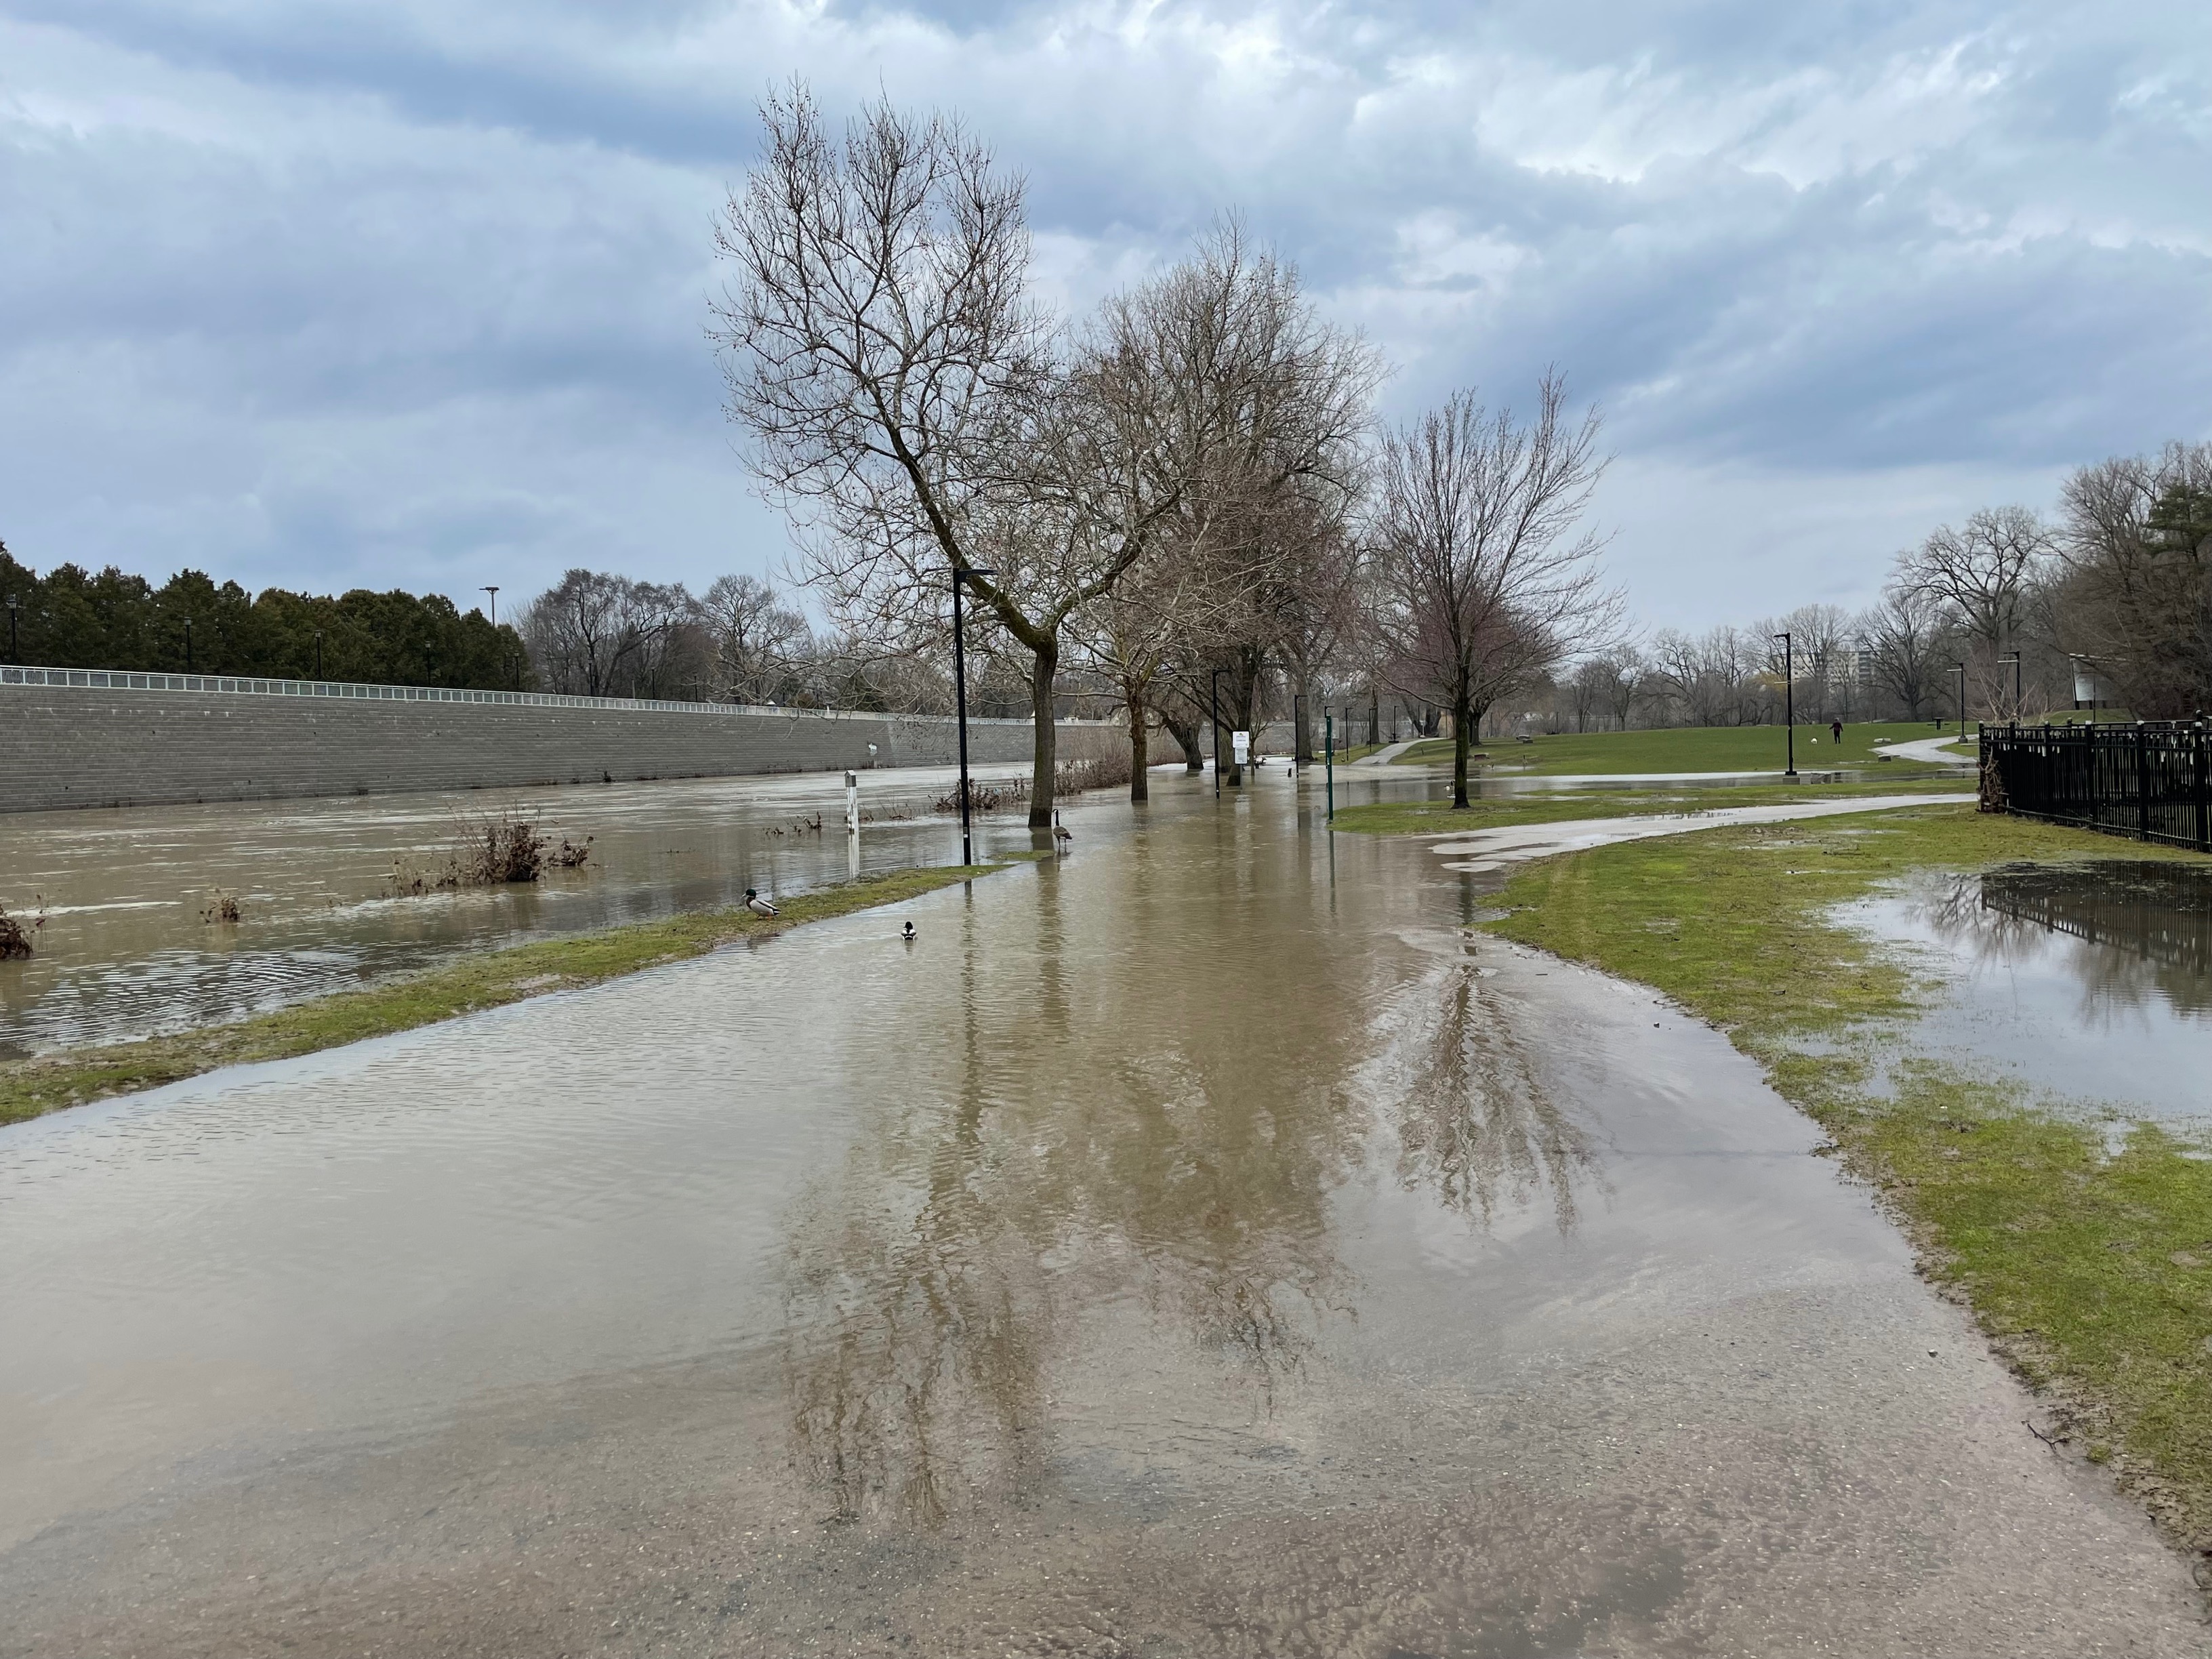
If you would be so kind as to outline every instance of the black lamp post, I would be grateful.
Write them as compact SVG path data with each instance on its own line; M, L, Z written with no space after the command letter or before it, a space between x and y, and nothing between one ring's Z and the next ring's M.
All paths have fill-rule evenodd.
M2008 659L2014 669L2014 705L2013 717L2016 721L2020 714L2022 699L2021 669L2021 653L2016 651L2001 655L1997 660L2001 665Z
M1220 749L1221 726L1218 704L1218 679L1221 670L1218 667L1212 672L1210 680L1212 743L1217 798L1220 794L1222 781L1222 766Z
M20 596L12 592L8 595L6 602L9 615L9 660L20 666L21 661L18 640L18 614L20 607Z
M315 678L319 682L323 678L324 672L323 662L323 645L324 635L322 629L317 629L314 635L315 657Z
M1962 742L1966 735L1966 665L1962 662L1955 665L1953 672L1958 676L1959 714L1959 739Z
M191 619L188 616L184 621L185 665L187 674L193 672L192 634Z
M995 575L996 571L975 567L954 567L951 574L959 785L963 866L973 865L968 738L964 687L964 641L962 615L962 589L963 581Z
M1785 720L1788 731L1786 744L1787 757L1785 776L1795 778L1797 775L1794 762L1794 657L1791 635L1785 631L1772 636L1782 640L1785 648Z
M498 585L485 586L480 590L486 592L490 600L490 624L495 630L497 627L496 614L496 594L500 590Z

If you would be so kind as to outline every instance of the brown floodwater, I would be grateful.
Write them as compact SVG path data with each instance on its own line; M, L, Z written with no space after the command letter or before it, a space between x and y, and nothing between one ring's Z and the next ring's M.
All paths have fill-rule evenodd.
M242 1017L482 949L737 902L749 886L773 895L805 890L866 872L958 860L957 820L930 809L952 786L951 769L910 769L861 773L862 835L844 834L845 793L840 773L0 816L0 908L21 919L46 916L32 959L0 964L0 1055L123 1040ZM470 824L509 812L554 840L590 844L582 869L549 869L539 882L400 895L393 877L439 876ZM1030 844L1019 811L983 815L977 854ZM224 894L238 902L235 925L211 915ZM1003 784L1018 768L980 768L979 781Z
M2185 1570L2105 1487L2053 1458L2021 1424L2031 1407L1954 1310L1917 1281L1902 1242L1722 1037L1638 989L1469 933L1490 888L1414 844L1326 833L1315 787L1274 774L1225 797L1167 775L1151 809L1088 805L1067 857L628 978L295 1061L239 1070L0 1130L0 1655L763 1654L1317 1655L2195 1653L2203 1643Z

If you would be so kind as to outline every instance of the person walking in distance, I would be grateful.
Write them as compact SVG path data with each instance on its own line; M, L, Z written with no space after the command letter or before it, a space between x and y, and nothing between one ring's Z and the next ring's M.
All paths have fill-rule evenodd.
M1842 722L1839 718L1832 721L1832 732L1833 740L1838 746L1842 743L1844 729Z

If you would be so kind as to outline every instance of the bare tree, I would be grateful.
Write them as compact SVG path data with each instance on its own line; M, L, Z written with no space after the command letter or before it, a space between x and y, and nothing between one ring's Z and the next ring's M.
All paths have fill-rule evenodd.
M714 313L732 418L753 434L755 466L768 493L801 524L804 565L838 623L877 640L934 641L945 625L954 582L963 580L1002 629L1036 655L1036 732L1031 823L1049 823L1053 780L1052 677L1057 666L1057 617L1024 610L1023 598L1053 590L1107 585L1127 566L1122 550L1034 511L1041 456L1066 425L1047 320L1025 292L1030 250L1022 183L953 121L914 118L878 102L834 139L810 93L798 86L762 105L769 153L729 202L716 232L716 251L738 273Z
M2055 546L2051 532L2034 512L2020 506L1975 511L1961 527L1939 526L1919 547L1898 555L1895 583L1940 603L1954 613L1964 632L1990 659L2017 641L2029 616L2033 580Z
M639 583L620 575L576 568L526 606L517 623L540 679L549 688L574 695L663 696L688 690L679 657L678 629L693 616L693 603L680 584L671 586Z
M2092 659L2140 718L2172 718L2198 713L2212 700L2212 444L2172 445L2155 457L2117 458L2077 471L2065 484L2064 581L2059 597L2060 642L2071 653Z
M1642 691L1649 667L1642 648L1632 641L1622 641L1590 659L1603 672L1602 693L1605 708L1619 730L1626 731L1636 701Z
M1925 707L1938 692L1948 663L1946 606L1922 588L1894 583L1885 592L1882 599L1863 617L1858 626L1870 652L1875 680L1894 697L1910 719L1921 719Z
M1578 647L1598 644L1616 620L1619 602L1602 587L1597 562L1602 538L1577 527L1605 463L1596 452L1600 418L1593 409L1577 424L1565 415L1565 379L1552 370L1541 380L1534 419L1523 427L1507 408L1490 412L1465 392L1386 438L1379 466L1379 495L1372 533L1377 573L1376 620L1402 690L1446 704L1454 717L1454 807L1468 805L1468 757L1480 712L1504 688L1525 680Z
M749 574L726 574L711 584L698 604L713 656L713 695L716 700L752 703L789 700L784 690L797 665L809 654L811 635L802 612L782 600L770 582Z

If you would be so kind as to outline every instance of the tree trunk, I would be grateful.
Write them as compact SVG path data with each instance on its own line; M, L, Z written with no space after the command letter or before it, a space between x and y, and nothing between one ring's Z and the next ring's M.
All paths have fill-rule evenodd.
M1475 720L1468 701L1462 696L1455 698L1452 713L1454 750L1452 805L1454 809L1466 809L1469 805L1468 788L1468 757L1472 745L1471 734Z
M1184 754L1187 774L1195 775L1204 772L1205 757L1199 743L1199 728L1197 721L1182 719L1170 708L1163 706L1158 711L1163 725L1176 739Z
M1035 734L1033 776L1028 824L1031 830L1049 828L1053 822L1056 760L1056 728L1054 719L1054 696L1059 647L1055 637L1035 653L1032 684Z
M1314 760L1312 733L1311 686L1310 679L1301 678L1295 685L1294 709L1293 753L1296 763L1302 767Z
M1147 802L1148 799L1148 736L1146 708L1141 696L1126 696L1131 754L1131 777L1129 798L1133 804Z

